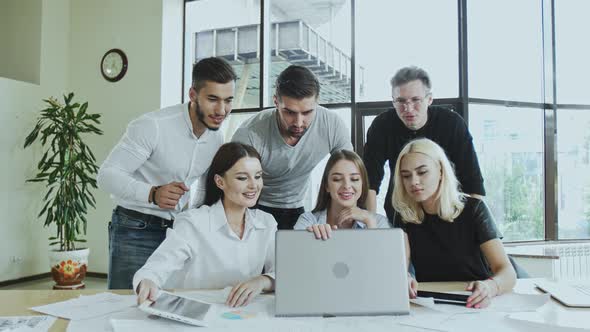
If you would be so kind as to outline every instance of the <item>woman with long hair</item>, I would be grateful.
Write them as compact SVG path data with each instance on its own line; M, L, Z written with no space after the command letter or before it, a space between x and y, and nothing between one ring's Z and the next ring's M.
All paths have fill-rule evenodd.
M384 216L372 213L366 209L366 202L368 194L368 181L367 172L362 160L356 153L346 150L340 150L331 155L325 167L321 182L316 205L314 209L301 215L293 229L306 229L313 232L318 239L329 239L332 230L340 228L390 228L388 221Z
M392 203L395 210L394 225L403 229L405 233L407 255L416 270L416 280L410 280L409 293L414 298L417 287L416 281L468 281L466 290L473 292L468 299L467 307L480 308L487 307L493 297L511 290L515 286L516 274L505 252L491 212L483 201L460 192L460 186L452 166L443 149L433 141L423 138L409 142L402 150L396 162Z
M226 302L229 306L239 306L248 304L252 299L263 291L274 291L274 263L276 222L271 214L251 208L256 205L263 184L260 156L253 147L239 143L228 143L221 146L213 159L207 175L204 206L186 211L178 215L173 228L168 231L165 240L149 258L145 264L134 276L133 283L140 303L148 299L154 301L160 287L172 288L215 289L233 286Z

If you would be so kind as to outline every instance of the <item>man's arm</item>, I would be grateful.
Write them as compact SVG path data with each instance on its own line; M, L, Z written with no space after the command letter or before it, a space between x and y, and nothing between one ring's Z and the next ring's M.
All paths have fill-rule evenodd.
M367 133L366 141L363 152L363 161L367 170L369 182L369 192L366 204L368 210L374 213L376 212L376 206L377 202L376 198L384 175L384 164L388 158L387 153L386 137L387 135L381 125L380 121L387 120L379 115L371 125Z
M456 169L457 177L462 186L462 191L469 194L473 197L481 199L485 194L484 181L481 172L476 151L473 143L473 139L463 119L458 114L453 118L457 121L452 146L444 148L451 150L450 157Z
M151 184L139 181L131 176L150 156L154 146L157 141L158 130L153 120L141 118L130 123L125 134L104 161L99 170L97 178L98 185L101 189L122 199L143 202L147 202L151 201L152 192L156 188Z

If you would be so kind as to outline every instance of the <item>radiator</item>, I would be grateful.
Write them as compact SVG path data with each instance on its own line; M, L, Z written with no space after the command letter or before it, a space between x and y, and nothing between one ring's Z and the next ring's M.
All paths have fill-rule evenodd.
M549 254L553 254L559 257L559 259L553 261L553 272L554 278L573 280L590 280L590 244L584 244L567 244L545 245L545 251Z

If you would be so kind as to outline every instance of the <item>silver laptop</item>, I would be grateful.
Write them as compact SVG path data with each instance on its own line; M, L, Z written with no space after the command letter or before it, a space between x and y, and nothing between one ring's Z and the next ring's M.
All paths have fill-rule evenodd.
M590 281L581 281L577 282L573 281L562 281L558 282L545 280L537 281L535 283L538 288L546 292L551 294L551 296L563 304L569 307L590 307Z
M404 239L401 229L367 229L365 230L338 230L333 232L329 240L317 240L312 233L305 231L279 230L276 235L276 316L340 316L363 315L400 315L409 313L409 303Z

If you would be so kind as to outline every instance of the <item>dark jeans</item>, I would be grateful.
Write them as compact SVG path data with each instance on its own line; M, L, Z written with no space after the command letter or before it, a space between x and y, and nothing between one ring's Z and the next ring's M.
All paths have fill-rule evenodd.
M288 209L290 208L276 208L259 205L256 208L271 214L276 220L278 225L278 229L287 230L292 230L300 215L304 213L304 209L303 207Z
M172 226L173 222L156 216L145 214L118 206L113 212L112 216L112 220L109 224L109 258L108 289L131 289L133 277L136 271L143 266L149 257L165 238L167 228Z

